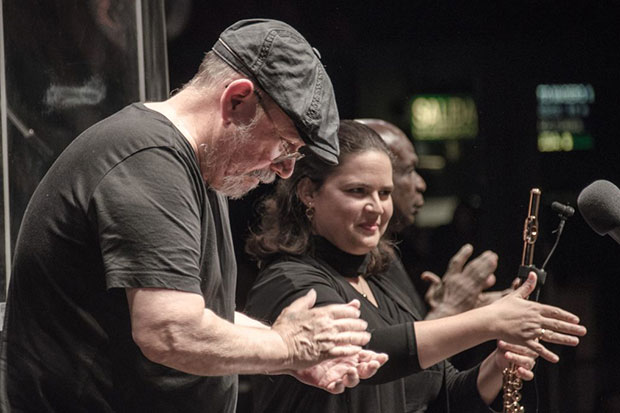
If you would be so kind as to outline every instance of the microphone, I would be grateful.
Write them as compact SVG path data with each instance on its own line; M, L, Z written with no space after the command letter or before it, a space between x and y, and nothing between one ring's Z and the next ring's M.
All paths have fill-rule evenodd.
M560 202L555 201L551 204L551 208L561 216L567 218L571 217L574 214L575 210L571 206L560 203Z
M578 208L588 225L598 234L602 236L609 235L620 244L620 189L612 183L606 180L597 180L582 190L577 199Z

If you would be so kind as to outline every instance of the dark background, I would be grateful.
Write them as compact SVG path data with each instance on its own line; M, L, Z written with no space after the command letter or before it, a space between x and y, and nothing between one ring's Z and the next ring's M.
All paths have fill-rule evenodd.
M468 234L458 234L453 227L415 230L423 242L416 252L419 262L442 273L448 258L455 252L456 241L473 242L477 252L490 248L500 255L497 289L509 285L521 260L523 226L530 187L542 188L541 228L535 261L540 266L553 241L552 231L558 220L548 207L555 199L575 206L579 191L597 178L620 183L618 117L620 95L618 41L620 37L620 3L616 1L553 1L489 2L453 1L363 2L191 1L167 1L169 38L168 51L171 89L177 88L192 77L202 58L224 28L241 18L262 17L281 19L298 29L319 51L333 83L342 118L376 117L391 121L408 132L407 101L416 93L466 93L474 96L478 109L480 131L477 139L459 144L460 158L442 171L420 170L428 184L427 197L455 195L463 199L476 199L474 227ZM618 411L620 380L619 366L617 281L620 270L620 247L610 238L596 235L577 213L568 223L558 249L548 265L549 280L540 300L562 306L580 315L589 332L577 349L563 349L552 346L563 358L557 366L541 361L537 371L540 412L589 412ZM593 86L597 96L587 125L594 138L593 150L561 153L539 153L536 144L536 85L541 84L587 83ZM241 252L244 232L252 221L255 202L270 188L261 188L240 201L231 202L233 229ZM247 288L255 273L252 264L239 252L239 305L242 309ZM421 154L445 150L416 143ZM240 411L247 411L247 395L240 397Z

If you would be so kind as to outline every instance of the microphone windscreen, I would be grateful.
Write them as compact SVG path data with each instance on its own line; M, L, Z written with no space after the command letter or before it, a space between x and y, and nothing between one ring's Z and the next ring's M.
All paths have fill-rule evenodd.
M620 189L612 183L606 180L597 180L592 183L582 190L577 199L578 208L584 218L590 227L600 235L604 235L619 228L620 228Z

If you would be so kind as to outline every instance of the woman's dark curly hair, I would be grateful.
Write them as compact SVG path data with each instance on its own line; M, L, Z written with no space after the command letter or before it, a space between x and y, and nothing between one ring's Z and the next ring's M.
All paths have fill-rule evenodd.
M305 213L307 208L297 196L297 186L302 179L307 177L319 187L337 170L338 165L327 165L308 150L306 157L297 162L292 176L288 179L282 179L277 183L274 193L265 198L260 205L261 219L257 229L251 232L246 242L246 251L257 260L260 267L278 254L302 255L312 251L310 239L313 232L311 223ZM339 163L344 163L349 155L370 151L378 151L384 153L392 160L391 152L380 136L372 129L358 122L350 120L341 120L338 135L340 148ZM379 245L370 252L371 258L368 268L368 275L377 273L385 268L393 253L390 242L382 238Z

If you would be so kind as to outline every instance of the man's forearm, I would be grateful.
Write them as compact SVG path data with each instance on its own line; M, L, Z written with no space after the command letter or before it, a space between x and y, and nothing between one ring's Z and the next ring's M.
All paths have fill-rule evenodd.
M253 327L265 329L269 329L269 326L242 313L236 311L235 313L234 324L240 326Z
M159 341L166 344L146 356L159 363L188 373L198 375L213 376L235 374L262 374L284 370L289 362L289 355L285 344L279 334L268 327L257 322L251 323L257 326L239 325L233 324L219 317L207 308L199 325L191 327L184 331L169 332L165 338L160 337ZM244 317L244 323L248 323L249 317Z
M178 370L197 375L224 375L240 373L261 373L282 369L289 357L287 346L278 333L248 317L238 317L244 321L238 326L223 319L208 309L204 309L204 301L200 295L169 290L135 289L128 292L132 322L132 332L135 341L146 357L155 362Z
M370 339L366 322L359 319L359 301L349 303L312 308L317 297L313 289L284 309L271 328L240 314L235 315L239 326L221 318L205 307L204 299L197 294L165 289L128 289L127 294L131 318L133 338L145 356L154 362L196 375L256 374L300 369L311 366L322 360L355 355Z

